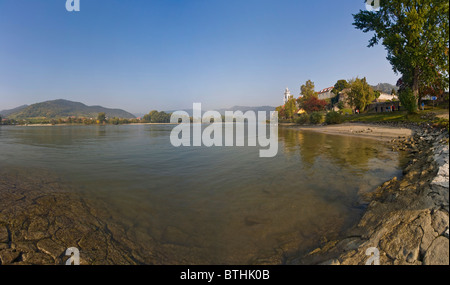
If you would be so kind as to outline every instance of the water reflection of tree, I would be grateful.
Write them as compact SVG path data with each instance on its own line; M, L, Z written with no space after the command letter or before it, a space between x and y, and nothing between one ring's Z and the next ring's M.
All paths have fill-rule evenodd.
M284 148L284 152L289 156L294 156L298 155L306 167L310 167L314 165L316 159L322 156L332 160L337 166L351 168L356 167L364 169L368 169L369 160L378 156L382 146L374 140L364 139L349 136L331 135L315 132L286 129L280 129L279 136Z

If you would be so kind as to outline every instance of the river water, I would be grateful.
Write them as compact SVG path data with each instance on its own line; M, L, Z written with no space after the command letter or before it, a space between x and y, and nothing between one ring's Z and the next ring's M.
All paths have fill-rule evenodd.
M0 168L19 169L23 167L38 173L50 172L60 177L69 190L86 199L106 205L113 214L102 219L117 219L135 233L131 238L135 249L149 264L281 264L290 256L304 253L319 246L321 242L335 238L358 221L365 209L361 194L372 191L383 182L401 174L403 159L402 154L390 150L386 143L374 140L344 136L339 136L279 128L279 154L272 158L259 158L259 147L172 147L169 138L173 125L123 125L110 126L0 127Z

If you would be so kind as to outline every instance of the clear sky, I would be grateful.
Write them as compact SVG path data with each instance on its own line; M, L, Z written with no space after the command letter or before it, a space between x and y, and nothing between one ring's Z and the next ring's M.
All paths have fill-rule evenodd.
M153 109L164 110L191 108L194 102L201 102L204 108L226 108L234 105L255 106L268 105L281 106L285 87L289 88L297 96L302 83L311 78L318 90L331 86L338 80L366 76L370 84L382 82L395 84L398 76L394 74L382 46L367 48L370 35L354 29L352 15L365 8L363 0L178 0L81 0L81 12L66 12L64 0L0 0L0 110L55 99L64 99L82 102L88 105L123 108L127 111L145 113Z

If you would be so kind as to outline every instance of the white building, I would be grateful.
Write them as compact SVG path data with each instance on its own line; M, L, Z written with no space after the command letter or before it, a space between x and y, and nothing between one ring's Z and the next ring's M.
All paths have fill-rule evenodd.
M293 95L291 94L289 89L287 87L284 94L284 104L286 104L289 100L293 98Z

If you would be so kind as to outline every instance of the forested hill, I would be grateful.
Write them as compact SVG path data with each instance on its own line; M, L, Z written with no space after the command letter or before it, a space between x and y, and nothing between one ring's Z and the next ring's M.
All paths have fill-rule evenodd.
M99 106L88 106L82 103L59 99L60 100L55 100L38 103L22 108L15 112L6 112L8 115L1 114L11 119L41 118L61 118L74 116L76 117L97 118L98 113L105 112L107 117L111 118L115 117L120 118L125 118L130 119L135 117L134 115L121 109L111 109Z

